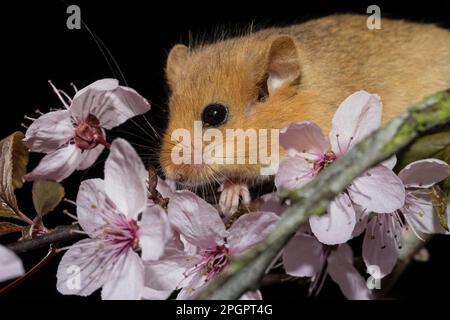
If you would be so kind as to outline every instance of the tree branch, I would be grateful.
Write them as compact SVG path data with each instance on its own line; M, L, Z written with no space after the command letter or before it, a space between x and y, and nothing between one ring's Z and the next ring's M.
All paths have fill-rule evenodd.
M7 245L8 248L18 254L26 252L32 250L48 246L55 243L78 239L86 236L75 231L80 231L79 225L71 225L69 226L60 226L46 234L35 238L30 240L19 241L11 244Z
M401 114L381 129L376 131L359 143L340 159L334 163L313 180L301 189L283 194L291 200L292 205L283 213L280 220L266 239L262 242L233 260L227 269L194 298L201 299L238 299L241 295L250 290L255 290L268 268L284 246L306 220L313 215L323 214L334 197L341 192L357 177L375 165L390 157L408 144L421 134L450 122L450 90L429 97L406 112Z

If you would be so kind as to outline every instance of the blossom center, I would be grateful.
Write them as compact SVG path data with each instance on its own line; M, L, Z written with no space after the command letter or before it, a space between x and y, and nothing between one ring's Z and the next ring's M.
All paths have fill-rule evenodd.
M114 224L108 224L104 226L103 231L103 238L112 244L120 247L126 249L130 248L135 251L139 248L139 226L135 220L128 220L124 217L120 217Z
M206 253L206 270L207 272L211 277L218 273L219 273L228 265L230 261L229 252L228 248L224 245L222 246L218 246L213 250L210 252Z
M336 154L332 151L330 150L321 156L318 160L314 162L314 170L318 173L320 172L334 162L337 158Z
M94 148L100 144L104 145L108 147L109 145L100 126L99 120L93 115L89 114L86 119L79 122L75 127L75 132L74 141L77 147L83 150L89 150Z
M211 249L205 250L203 253L203 258L201 262L195 266L192 272L199 272L206 277L205 281L209 281L222 271L229 264L230 260L229 250L226 245L220 245L222 246L217 246Z

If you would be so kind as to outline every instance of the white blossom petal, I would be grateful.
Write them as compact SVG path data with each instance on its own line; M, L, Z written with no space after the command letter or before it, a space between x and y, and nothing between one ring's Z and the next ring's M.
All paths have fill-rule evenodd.
M331 252L328 258L328 272L330 276L339 286L342 292L347 299L358 300L365 300L372 299L371 291L368 288L365 280L353 265L353 254L349 244L342 244L335 250Z
M90 168L95 162L103 151L105 147L102 145L98 145L94 148L89 150L85 150L81 153L81 157L77 170L84 170Z
M207 249L224 243L224 239L228 234L217 210L210 204L191 192L184 190L173 195L169 202L168 207L169 220L184 237L189 242L199 247Z
M328 213L320 216L311 216L309 220L312 231L319 241L325 244L332 245L343 243L351 239L356 222L356 215L352 204L349 198L345 193L340 193L331 203L328 210Z
M298 122L292 123L287 127L280 131L280 145L287 151L290 156L301 156L311 160L315 160L328 151L329 144L322 131L315 123L306 121Z
M175 290L180 283L185 279L185 271L202 258L198 257L185 255L184 253L179 253L178 255L174 255L158 261L151 261L145 262L145 286L157 290L171 291Z
M262 300L262 295L260 291L258 290L254 291L249 291L243 294L239 299L240 300Z
M334 115L332 122L332 127L329 134L332 150L338 155L344 154L358 142L381 126L382 112L382 104L378 96L364 91L358 91L346 98L341 104Z
M375 278L382 278L389 274L393 269L397 261L402 233L402 229L399 224L395 222L394 218L387 214L379 214L370 220L364 238L362 252L364 262L368 268L372 266L378 270L379 270L378 274L371 275Z
M103 286L101 295L103 300L140 300L142 297L144 286L144 265L139 255L132 250L130 248L126 254L122 254L120 258L113 267L107 280Z
M159 259L163 254L165 250L165 245L172 236L170 226L166 211L156 204L151 206L147 206L142 215L139 232L139 243L142 250L142 254L141 256L144 261Z
M437 183L447 178L450 174L450 166L446 162L436 159L424 159L411 163L401 170L398 177L402 180L406 188L428 188Z
M127 87L119 86L117 79L101 79L77 92L73 99L73 102L70 109L74 117L79 120L86 119L89 114L94 115L99 121L102 128L111 129L121 124L134 116L142 114L150 110L150 106L147 100L141 96L134 90Z
M104 189L104 181L100 179L90 179L88 180L82 181L80 186L76 201L78 222L84 231L90 236L95 237L95 233L103 226L108 223L104 218L100 211L114 212L113 204L110 201L106 196Z
M275 184L278 189L285 189L292 190L297 189L303 186L314 178L315 173L310 163L303 158L299 156L292 157L287 157L280 162L278 171L275 177Z
M74 244L64 255L58 267L57 276L57 289L61 294L68 295L73 295L88 296L98 289L102 287L109 276L111 270L111 266L116 259L101 253L98 249L100 242L90 239L84 239Z
M114 203L118 209L130 219L135 219L139 213L141 213L145 207L147 201L146 188L146 184L147 172L141 159L131 145L123 139L115 139L111 146L110 153L105 164L105 191L108 196Z
M171 180L167 178L164 180L159 177L158 176L157 191L165 198L170 198L173 193L176 192L176 185L175 181Z
M366 230L370 213L369 211L354 203L353 208L355 209L356 219L356 223L355 227L353 231L352 238L356 237L360 235Z
M252 212L240 216L232 225L228 230L229 234L227 240L230 250L230 254L237 254L264 240L278 221L279 217L275 213L269 212Z
M63 145L70 141L74 134L74 128L70 116L70 111L66 110L60 110L47 113L35 120L29 127L26 132L25 137L23 140L24 144L34 152L39 152L48 153L53 152L60 148Z
M352 184L346 189L352 201L356 203L369 211L379 213L392 212L404 206L405 198L405 189L401 180L395 175L393 171L381 165L379 165L365 172L364 174L353 180Z
M77 168L82 158L81 155L81 150L73 144L68 145L63 147L54 152L50 153L43 157L37 167L31 172L24 176L25 180L29 181L38 180L51 180L59 182L72 174Z
M319 273L325 262L323 252L324 246L312 235L304 233L297 233L287 244L283 252L283 264L287 274L298 277L312 277Z
M174 290L156 290L151 288L145 287L144 287L142 295L142 299L145 300L166 300L170 296L173 291Z
M190 300L194 297L196 293L200 292L206 284L206 276L199 272L196 272L186 278L183 282L182 288L178 294L177 296L177 300Z
M396 155L394 155L392 156L386 160L380 163L380 164L389 169L393 170L395 166L397 163L397 159Z
M436 209L433 204L433 200L429 189L418 189L420 190L408 191L405 205L401 210L402 213L408 224L419 237L423 238L423 234L444 234L448 233L441 225L435 212Z
M24 274L24 268L21 259L13 252L4 246L0 245L0 282L6 281L20 276Z

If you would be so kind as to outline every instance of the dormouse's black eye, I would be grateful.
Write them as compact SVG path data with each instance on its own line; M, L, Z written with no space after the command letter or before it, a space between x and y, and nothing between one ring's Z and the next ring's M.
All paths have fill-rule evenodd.
M202 119L203 125L208 126L215 127L220 125L226 122L228 117L228 109L225 105L218 103L214 103L207 106L206 106L201 115Z

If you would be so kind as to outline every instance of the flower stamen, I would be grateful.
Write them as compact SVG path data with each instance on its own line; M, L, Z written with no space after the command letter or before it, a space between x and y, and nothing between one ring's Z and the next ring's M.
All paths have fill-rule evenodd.
M52 88L54 92L62 103L65 108L68 109L69 109L69 106L65 100L64 100L59 91L53 84L51 80L48 80L48 82Z

